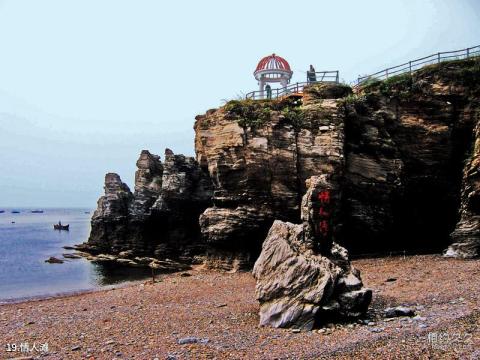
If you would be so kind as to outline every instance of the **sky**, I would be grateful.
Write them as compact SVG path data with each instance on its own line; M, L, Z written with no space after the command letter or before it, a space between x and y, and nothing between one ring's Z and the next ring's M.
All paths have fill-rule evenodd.
M194 116L258 88L253 73L257 63L263 56L275 53L285 58L294 72L292 82L305 81L307 67L312 63L317 70L339 70L341 79L348 83L363 75L440 51L456 50L480 44L480 0L349 0L243 1L73 0L0 0L0 207L94 207L102 192L105 172L116 172L133 189L135 163L142 148L163 156L166 146L177 153L194 156Z

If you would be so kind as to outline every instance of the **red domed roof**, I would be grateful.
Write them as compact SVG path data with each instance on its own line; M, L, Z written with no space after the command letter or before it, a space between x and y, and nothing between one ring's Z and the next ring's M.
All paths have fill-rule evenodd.
M256 68L255 72L265 70L282 70L291 71L290 66L287 61L283 58L274 54L272 54L261 59Z

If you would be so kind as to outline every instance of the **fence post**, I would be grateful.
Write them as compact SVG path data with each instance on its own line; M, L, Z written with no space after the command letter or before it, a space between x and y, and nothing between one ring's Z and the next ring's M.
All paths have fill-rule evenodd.
M412 63L413 62L409 61L409 68L410 76L412 73Z
M386 79L388 79L388 69L385 70L386 74Z
M467 53L467 58L469 58L470 48L468 48L466 49Z
M440 63L441 58L441 54L439 51L438 56L438 63Z

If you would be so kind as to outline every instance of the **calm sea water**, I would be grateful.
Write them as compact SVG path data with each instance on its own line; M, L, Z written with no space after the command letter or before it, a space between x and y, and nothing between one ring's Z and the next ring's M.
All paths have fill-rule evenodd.
M90 229L91 210L87 209L42 209L45 213L31 213L31 209L14 209L0 208L5 213L0 213L0 303L34 297L41 297L96 289L103 286L113 285L126 281L145 278L149 274L147 270L94 264L84 259L63 259L62 254L74 252L61 247L82 243L87 240ZM53 231L53 224L60 220L64 224L70 224L70 231ZM62 264L50 264L45 262L51 255L66 261ZM11 213L15 210L21 213Z

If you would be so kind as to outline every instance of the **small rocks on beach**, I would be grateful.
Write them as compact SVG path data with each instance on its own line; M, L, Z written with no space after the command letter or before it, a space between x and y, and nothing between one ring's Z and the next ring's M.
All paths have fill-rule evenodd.
M409 317L415 316L415 311L412 309L407 307L401 306L396 306L398 307L393 307L385 309L384 313L385 317L389 318L396 317L408 316Z
M177 343L180 345L193 344L197 343L201 344L205 344L209 342L209 339L207 338L203 339L195 337L185 337L187 338L182 338L178 339Z

